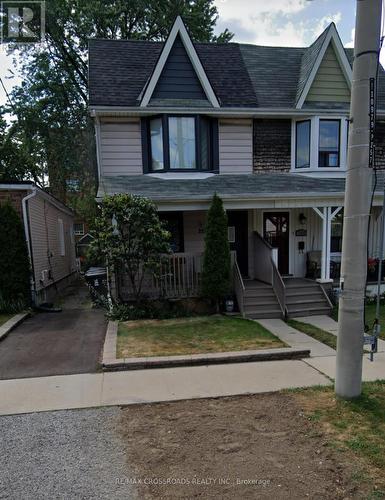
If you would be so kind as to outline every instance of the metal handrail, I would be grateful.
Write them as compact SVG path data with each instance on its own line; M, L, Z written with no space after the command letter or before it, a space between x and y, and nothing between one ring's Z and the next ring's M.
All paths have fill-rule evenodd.
M240 271L238 264L236 259L234 259L233 267L234 287L235 296L236 296L239 309L243 317L244 315L244 297L245 287Z

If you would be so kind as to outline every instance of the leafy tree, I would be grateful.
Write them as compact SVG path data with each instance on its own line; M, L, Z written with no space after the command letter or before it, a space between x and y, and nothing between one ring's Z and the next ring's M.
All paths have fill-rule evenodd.
M0 266L1 270L0 275L0 311L9 312L15 312L21 309L27 305L29 301L29 283L30 275L29 260L22 222L19 216L13 207L8 202L0 206Z
M168 242L170 235L159 218L155 205L148 198L127 194L121 194L105 197L100 209L100 213L95 222L95 229L92 233L95 239L91 242L91 253L102 258L105 264L111 271L119 269L127 272L136 302L140 302L142 298L142 291L143 283L146 273L156 276L160 269L161 259L161 254L170 252L170 247Z
M31 147L28 146L28 142L17 121L10 124L5 120L0 109L0 182L13 181L32 180L37 184L42 185L43 177L43 170L42 168L39 147L36 142L30 143Z
M97 172L93 127L88 111L88 63L87 58L88 40L94 37L112 39L164 40L177 14L184 18L193 39L197 41L229 41L234 35L227 30L217 36L213 34L218 15L213 0L91 0L50 0L46 5L46 42L37 48L34 44L22 46L18 45L10 46L9 50L19 62L18 70L22 77L22 84L14 89L11 94L12 106L5 110L15 115L25 151L30 152L35 148L40 149L41 165L49 176L51 192L70 205L76 200L74 196L67 198L66 180L78 179L84 197L91 199L95 197ZM89 201L81 206L93 205Z
M229 291L230 277L230 250L228 240L227 217L221 198L215 194L212 200L210 208L208 212L205 231L205 246L202 277L202 291L204 296L212 300L216 304L217 313L219 309L220 302Z

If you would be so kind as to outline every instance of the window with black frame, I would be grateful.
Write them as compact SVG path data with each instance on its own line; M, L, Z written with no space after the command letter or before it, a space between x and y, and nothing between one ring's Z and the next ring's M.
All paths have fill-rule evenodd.
M319 125L319 167L340 167L340 120L320 120Z
M199 116L176 116L164 115L148 119L146 123L146 131L148 146L148 171L154 172L165 171L189 171L193 170L208 171L216 170L218 142L217 124L216 120L209 117Z

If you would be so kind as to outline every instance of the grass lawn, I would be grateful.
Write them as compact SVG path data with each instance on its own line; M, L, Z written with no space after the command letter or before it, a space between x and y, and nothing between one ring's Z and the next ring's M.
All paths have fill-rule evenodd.
M238 351L244 350L286 347L284 343L258 323L238 317L231 317L215 315L164 320L154 320L121 322L118 329L117 348L117 358L132 357L163 356L217 352Z
M373 322L375 317L376 309L376 303L372 304L366 304L366 323L372 330ZM380 338L385 339L385 305L381 304L380 307L380 323L381 327ZM332 317L338 322L338 306L335 306L333 310Z
M385 498L385 381L363 383L363 393L361 397L351 401L344 401L336 399L332 388L319 388L302 390L296 393L296 397L304 410L311 420L315 421L330 438L329 443L336 450L349 457L353 455L354 463L360 467L361 472L356 472L355 480L359 483L363 481L369 483L373 480L377 484L377 488L372 495L366 498Z
M1 326L11 318L15 315L11 314L0 314L0 326Z
M288 324L297 330L298 330L323 343L336 350L337 339L334 335L326 331L309 324L298 321L297 320L289 319Z

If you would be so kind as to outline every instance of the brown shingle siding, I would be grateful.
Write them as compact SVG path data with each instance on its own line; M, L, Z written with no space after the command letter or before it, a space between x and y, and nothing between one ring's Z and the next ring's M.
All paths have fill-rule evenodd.
M7 203L5 202L10 202L11 204L15 209L18 213L21 218L22 218L22 199L27 195L27 191L23 190L0 190L0 204Z
M290 171L291 157L291 121L282 119L254 119L253 142L253 162L254 172L271 171L283 172Z

